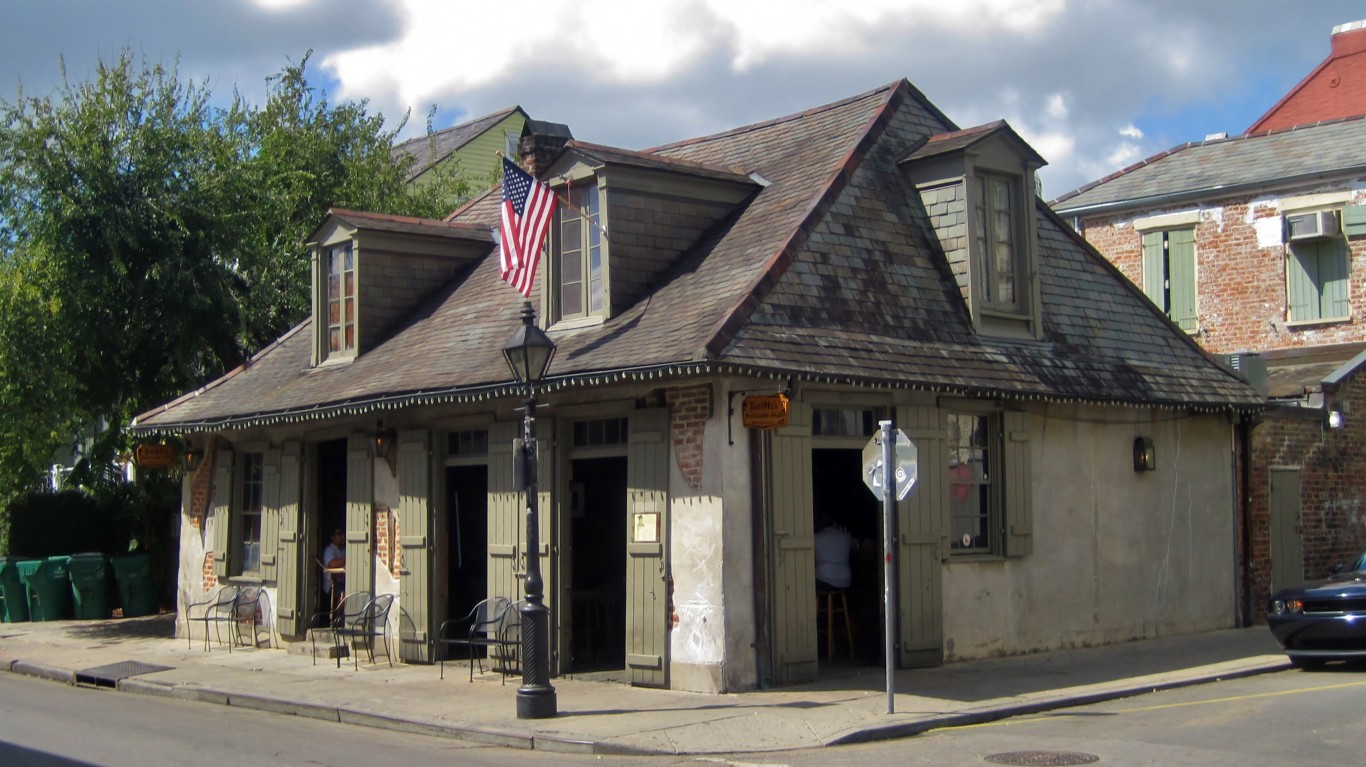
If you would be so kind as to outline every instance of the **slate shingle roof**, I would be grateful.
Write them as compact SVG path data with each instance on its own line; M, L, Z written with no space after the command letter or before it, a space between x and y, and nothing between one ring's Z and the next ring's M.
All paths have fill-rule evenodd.
M1050 204L1063 216L1093 211L1134 208L1170 200L1223 197L1325 175L1348 176L1366 173L1366 118L1356 117L1281 130L1185 144L1149 158L1057 198Z
M977 336L914 188L895 164L914 144L955 128L903 80L864 94L788 117L648 150L661 164L757 174L768 183L679 259L650 295L600 326L551 333L559 347L550 371L551 387L597 384L650 371L653 376L724 372L909 386L960 393L1225 409L1259 406L1255 392L1216 364L1149 304L1133 286L1042 205L1038 207L1044 340L1012 341ZM408 324L351 364L308 369L312 329L307 321L232 375L138 419L139 428L172 430L346 413L375 402L414 404L514 394L500 349L519 323L521 296L498 279L496 256L483 259L417 312ZM488 229L498 222L498 194L495 188L452 215L452 221Z

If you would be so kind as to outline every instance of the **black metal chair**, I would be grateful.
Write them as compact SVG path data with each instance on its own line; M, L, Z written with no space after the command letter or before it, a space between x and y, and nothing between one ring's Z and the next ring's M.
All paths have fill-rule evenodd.
M444 622L439 629L438 643L443 645L440 678L444 679L444 661L451 647L464 646L468 648L468 659L470 664L469 679L473 681L474 665L478 663L482 675L483 671L482 661L475 653L476 648L482 648L491 660L496 661L501 669L504 683L510 668L517 664L520 645L520 612L517 605L503 596L482 600L465 616Z
M316 666L318 634L323 631L330 632L331 636L330 640L334 649L338 667L340 667L340 645L337 638L337 629L348 621L348 617L354 619L359 616L372 599L370 592L358 591L346 595L341 602L325 611L315 613L310 619L308 629L313 652L313 662Z
M271 605L268 593L264 587L256 586L241 587L236 611L238 619L235 625L239 641L247 645L246 636L244 627L249 627L251 639L249 646L260 648L260 634L265 631L267 644L271 642L272 632L270 620Z
M388 639L388 618L395 596L391 594L379 594L370 599L357 611L353 613L346 610L351 601L350 597L343 601L339 616L332 626L334 642L338 648L349 643L352 651L353 662L358 670L358 656L353 652L356 640L363 640L366 645L370 663L374 664L375 654L374 650L376 640L383 640L385 647L385 655L391 668L393 664ZM340 668L340 652L336 661Z
M192 631L189 627L196 621L204 623L205 650L210 651L209 625L213 625L215 638L222 642L219 626L224 623L229 624L230 630L228 646L230 653L234 644L232 632L236 632L242 595L241 587L234 585L226 585L221 587L207 600L189 605L186 610L187 630L187 648L192 646Z

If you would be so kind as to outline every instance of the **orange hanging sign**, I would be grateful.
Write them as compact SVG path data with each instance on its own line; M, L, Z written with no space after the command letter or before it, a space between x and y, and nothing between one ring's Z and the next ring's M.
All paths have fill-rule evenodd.
M747 428L762 429L774 429L784 427L788 424L788 409L789 401L786 395L780 393L771 395L760 395L746 396L743 402L742 409L743 426Z

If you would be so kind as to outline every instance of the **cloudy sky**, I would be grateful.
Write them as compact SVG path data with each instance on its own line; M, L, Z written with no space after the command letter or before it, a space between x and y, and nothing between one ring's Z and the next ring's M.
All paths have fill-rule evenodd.
M312 50L309 70L333 101L365 99L395 124L412 111L404 136L422 132L428 110L435 105L437 129L516 104L538 119L567 123L579 139L639 149L796 112L907 78L963 128L1003 117L1051 163L1042 173L1048 199L1150 154L1217 132L1241 133L1328 54L1332 26L1366 17L1366 3L1337 0L601 0L494 2L424 0L0 0L0 99L49 94L60 80L62 61L71 80L88 79L98 59L112 60L124 47L155 62L179 62L180 74L208 84L225 98L234 87L259 103L267 76Z

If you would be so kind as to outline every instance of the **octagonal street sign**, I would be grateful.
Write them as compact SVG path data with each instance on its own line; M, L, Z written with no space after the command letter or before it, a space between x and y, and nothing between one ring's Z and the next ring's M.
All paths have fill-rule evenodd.
M905 499L918 478L917 449L915 445L900 428L895 431L895 440L893 463L893 477L895 485L895 498L899 501ZM863 465L863 481L880 501L885 501L882 435L879 433L874 435L862 451Z

